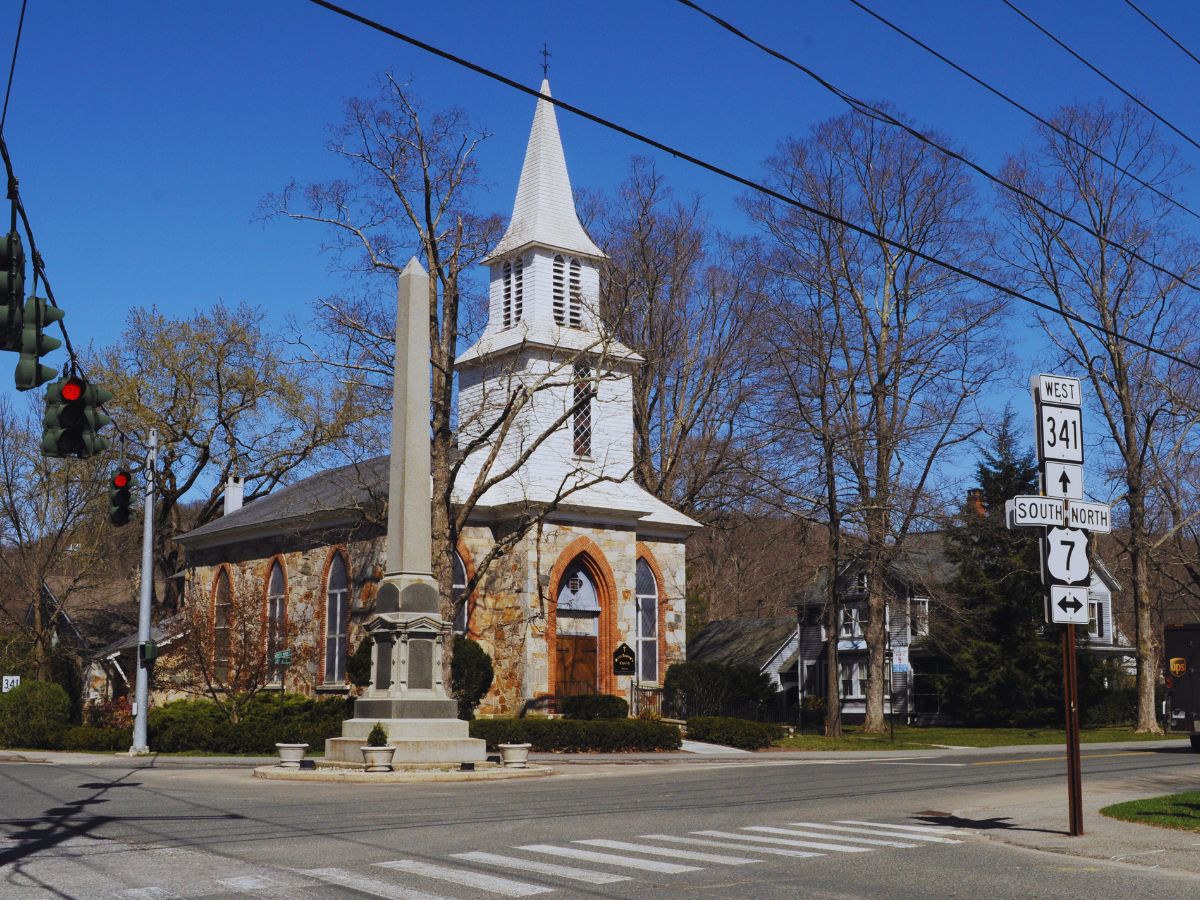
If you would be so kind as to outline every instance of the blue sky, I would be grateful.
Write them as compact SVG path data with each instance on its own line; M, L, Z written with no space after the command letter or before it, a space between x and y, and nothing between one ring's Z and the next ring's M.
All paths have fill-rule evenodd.
M428 107L462 106L491 134L480 159L492 189L483 199L489 210L509 214L535 101L530 98L300 0L106 3L30 0L5 131L38 241L74 342L104 344L118 339L125 314L132 306L156 304L173 315L243 299L279 316L304 315L312 298L339 290L340 277L321 253L318 226L254 220L259 199L291 181L323 180L343 173L324 146L326 124L339 120L345 98L372 93L375 76L386 69L411 80ZM556 96L753 178L778 141L844 109L805 77L724 32L673 0L430 2L344 1L356 11L537 87L543 41L552 52L550 78ZM991 169L1029 136L1031 122L842 0L708 0L703 5L862 98L889 101L924 128L939 130ZM1040 113L1076 100L1119 99L1114 91L996 0L863 0ZM1186 131L1200 135L1196 103L1200 69L1120 0L1020 0L1019 5ZM606 190L624 178L630 156L649 152L616 135L560 111L559 120L574 186ZM734 233L747 227L734 202L742 189L670 158L655 158L677 191L703 194L718 225ZM1200 8L1164 0L1139 0L1139 5L1200 54ZM0 57L7 63L21 0L0 3ZM1013 328L1037 355L1032 319L1020 312ZM1200 152L1177 141L1188 163L1200 163Z

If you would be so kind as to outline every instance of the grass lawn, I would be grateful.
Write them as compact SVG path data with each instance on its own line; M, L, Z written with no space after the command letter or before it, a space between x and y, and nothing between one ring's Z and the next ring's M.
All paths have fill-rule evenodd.
M775 743L775 748L793 750L842 750L931 749L939 746L970 747L997 747L1030 744L1065 744L1065 731L1060 729L919 727L896 726L894 742L887 735L861 734L856 726L848 726L842 738L832 739L812 734L798 734ZM1180 739L1180 735L1159 735L1137 734L1129 726L1107 726L1080 730L1081 743L1140 740Z
M1175 794L1138 800L1113 805L1100 809L1101 814L1116 819L1174 829L1194 831L1200 831L1200 793L1193 792Z

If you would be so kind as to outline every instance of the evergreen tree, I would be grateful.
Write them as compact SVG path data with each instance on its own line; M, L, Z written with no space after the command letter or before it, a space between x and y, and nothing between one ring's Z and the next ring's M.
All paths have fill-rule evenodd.
M959 609L931 621L931 643L946 657L941 676L942 710L950 719L968 724L1031 726L1059 723L1062 715L1061 647L1058 629L1045 626L1037 529L1007 529L1004 503L1015 495L1038 493L1038 468L1031 451L1019 449L1013 432L1011 411L1006 411L994 450L985 452L977 470L986 511L981 515L968 508L962 524L950 530L947 550L958 571L951 588Z

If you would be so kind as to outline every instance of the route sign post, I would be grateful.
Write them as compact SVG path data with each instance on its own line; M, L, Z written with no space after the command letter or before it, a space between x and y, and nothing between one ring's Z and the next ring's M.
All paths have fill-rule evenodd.
M1083 477L1084 454L1081 380L1071 377L1041 374L1032 379L1041 488L1041 496L1016 496L1006 503L1008 527L1041 527L1042 573L1046 622L1063 625L1063 660L1064 708L1067 736L1069 831L1072 836L1083 835L1079 733L1078 688L1075 626L1089 624L1088 589L1091 577L1090 554L1090 534L1111 532L1111 508L1104 504L1084 502Z

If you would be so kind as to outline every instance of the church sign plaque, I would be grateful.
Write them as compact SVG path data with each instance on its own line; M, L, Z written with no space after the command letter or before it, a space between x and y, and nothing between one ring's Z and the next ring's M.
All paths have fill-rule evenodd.
M636 671L636 658L634 652L626 643L622 643L614 650L613 657L613 671L614 675L634 675Z

